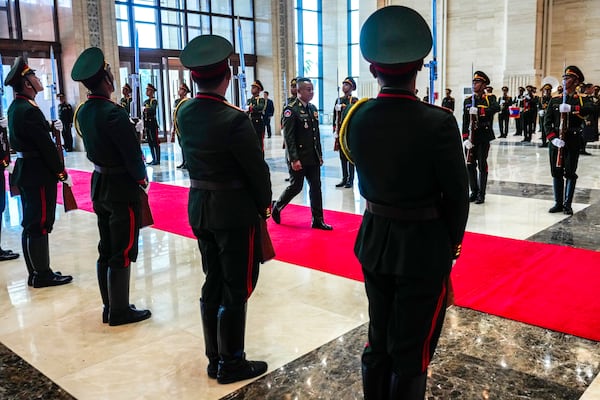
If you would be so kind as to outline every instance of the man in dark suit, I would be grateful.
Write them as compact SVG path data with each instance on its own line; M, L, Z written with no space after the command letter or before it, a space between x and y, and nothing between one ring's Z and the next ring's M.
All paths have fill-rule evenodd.
M342 149L355 164L359 178L359 189L366 202L366 208L356 241L355 253L362 265L369 304L369 337L362 356L363 390L365 400L387 399L423 400L425 395L427 368L435 350L445 315L449 276L454 260L459 256L468 214L468 180L458 127L453 114L447 109L422 102L414 95L416 76L432 46L431 32L424 19L414 10L399 5L380 8L366 20L359 35L361 50L381 88L377 98L359 102L350 109L344 129L340 132Z
M181 63L191 70L191 76L197 86L197 95L180 106L177 111L176 120L191 182L188 211L190 225L197 239L202 257L202 266L206 276L200 301L206 355L209 361L207 369L208 376L223 384L253 378L267 371L267 362L246 360L244 350L247 303L258 281L260 253L260 226L270 214L269 205L272 196L269 169L264 160L260 143L251 122L244 111L228 103L224 96L231 82L231 73L228 62L234 48L229 41L217 35L201 35L187 44L180 56Z
M100 240L98 246L97 275L103 306L102 321L112 326L138 322L150 318L151 314L150 310L137 310L129 301L131 263L136 261L138 253L138 243L140 220L140 192L148 188L146 171L136 129L124 108L111 101L110 97L114 90L114 79L109 64L105 63L103 51L96 47L92 47L85 50L76 60L71 73L72 79L83 83L90 92L87 101L77 108L76 127L83 140L88 158L95 166L91 181L91 194L94 211L97 216ZM142 130L141 120L137 129Z
M53 272L50 267L48 235L52 230L55 219L57 188L58 180L71 186L72 182L68 175L49 134L52 128L35 102L35 95L44 89L42 83L22 57L17 57L5 81L5 85L12 86L16 94L8 110L8 126L10 134L10 145L17 153L12 182L20 189L22 208L22 244L24 256L29 274L28 285L37 288L67 284L72 281L72 276ZM54 129L62 130L62 121L53 121Z
M273 220L279 224L281 212L294 197L301 192L305 177L308 182L312 217L312 228L326 230L333 230L332 226L324 223L320 174L320 168L323 162L319 128L319 118L317 108L310 102L314 94L313 83L307 78L297 78L298 92L298 99L286 106L283 113L283 131L287 154L287 160L290 172L290 184L273 204Z
M265 112L264 117L264 123L266 130L268 139L269 137L270 139L272 135L271 124L271 118L273 117L275 109L274 110L274 105L273 101L269 98L269 93L268 91L264 91L263 95L266 102Z

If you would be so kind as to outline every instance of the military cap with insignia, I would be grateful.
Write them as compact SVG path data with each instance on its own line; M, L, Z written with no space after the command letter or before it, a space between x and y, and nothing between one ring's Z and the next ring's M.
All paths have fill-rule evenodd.
M261 92L262 91L264 90L264 88L260 80L255 80L251 85L251 86L255 86L259 88Z
M542 86L541 90L552 90L552 85L548 83L547 83Z
M234 51L231 43L226 39L217 35L200 35L190 41L181 52L180 57L180 61L184 66L192 71L192 77L196 79L209 79L217 77L225 72L229 67L228 61L229 57Z
M57 96L57 98L63 98L66 96L62 93L58 93Z
M505 91L503 90L508 90L508 87L507 86L503 86L501 89L501 90Z
M123 86L123 88L128 90L130 93L132 90L131 86L127 83L126 82Z
M297 83L297 78L293 78L290 82L290 86L295 87L296 87Z
M7 75L5 79L4 86L14 86L19 84L21 78L27 75L35 73L35 70L31 69L27 64L22 56L18 56L15 60L11 69Z
M356 90L356 84L355 80L351 77L346 77L343 82L343 83L347 83L351 86L353 90Z
M484 72L480 71L475 71L473 75L473 81L478 81L476 80L483 81L487 86L490 82L490 80L489 78Z
M150 89L154 91L155 92L157 91L156 87L153 84L149 83L148 82L146 89Z
M580 69L576 66L570 65L572 66L567 66L564 71L563 78L569 75L577 78L579 82L583 82L585 80L583 74Z
M101 49L97 47L90 47L82 52L77 59L71 71L71 78L75 81L79 81L89 88L97 83L104 78L108 65L105 60L104 55Z
M413 72L421 67L423 58L430 52L432 45L432 36L428 25L421 15L411 8L400 6L388 6L379 9L369 16L363 25L360 34L360 48L364 59L369 62L376 71L390 75L402 75Z

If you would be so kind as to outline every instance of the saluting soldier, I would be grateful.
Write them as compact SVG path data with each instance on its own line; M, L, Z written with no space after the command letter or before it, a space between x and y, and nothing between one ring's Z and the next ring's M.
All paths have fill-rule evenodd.
M283 133L287 151L287 160L290 173L290 184L273 204L273 219L278 225L281 220L281 212L294 197L302 191L305 177L310 187L309 193L312 217L312 229L333 230L332 226L324 223L320 173L320 168L323 163L319 126L319 116L316 107L310 103L314 95L314 89L311 80L300 76L297 80L298 88L298 99L286 106L283 113Z
M146 96L149 96L144 102L143 114L144 130L145 134L150 150L152 158L152 162L147 162L148 165L160 165L161 151L160 147L159 130L157 118L157 109L158 103L155 97L156 89L153 85L149 83L146 88Z
M60 102L58 106L58 112L59 118L63 125L62 135L63 139L63 144L65 151L69 152L73 152L73 141L72 130L71 130L73 122L73 109L71 105L66 101L66 97L63 93L59 93L57 96Z
M131 263L136 261L138 253L138 243L140 220L140 192L148 187L148 180L136 129L125 109L109 99L114 90L114 79L110 66L105 60L102 50L96 47L91 47L82 52L74 64L71 74L72 79L83 83L90 93L86 102L77 107L75 123L76 128L84 143L88 159L95 165L91 181L91 197L97 218L100 238L98 246L97 277L103 306L102 321L112 326L138 322L150 318L151 314L150 310L138 310L129 301ZM137 126L137 130L143 129L141 120Z
M21 195L22 213L22 242L23 252L29 274L28 285L37 288L67 284L72 281L72 276L53 272L50 267L49 246L48 237L53 228L55 217L57 189L57 182L60 181L71 186L72 182L49 134L52 128L35 102L35 96L43 89L43 85L33 69L28 66L23 58L18 56L5 80L5 85L12 86L16 94L8 110L8 125L10 136L10 145L17 153L13 176L13 182L19 189ZM60 131L63 127L60 120L53 121L54 128Z
M218 35L203 35L195 38L186 45L180 56L181 63L191 70L191 77L197 86L198 94L177 108L176 120L191 182L188 210L190 227L198 240L205 277L200 303L206 355L208 360L207 375L222 384L253 378L267 371L267 362L246 360L244 350L247 301L250 297L258 280L260 255L259 236L260 219L268 219L270 200L272 195L269 170L255 131L245 112L227 102L225 96L232 77L228 62L234 48L229 41Z
M266 107L266 100L259 95L264 89L262 84L259 80L255 80L251 85L251 91L252 97L247 100L248 114L262 147L264 148L264 114Z
M472 95L464 100L463 109L463 122L462 126L463 144L466 150L467 160L467 166L469 173L469 181L471 192L469 200L478 204L484 203L485 199L488 175L488 165L487 160L490 147L490 142L496 138L491 128L493 115L501 109L495 99L486 95L485 90L486 86L490 81L487 75L481 71L476 71L473 76L473 85L475 100L473 104Z
M572 204L576 183L578 177L576 173L582 141L582 127L585 117L593 111L593 107L586 103L582 97L576 92L576 88L579 83L584 81L584 75L578 67L573 65L565 68L563 76L564 86L563 90L566 91L566 97L560 96L553 97L549 103L544 121L545 128L549 145L549 157L551 174L553 178L553 184L555 204L549 209L550 213L563 212L568 215L573 215ZM564 116L565 121L564 128L561 133L561 120Z
M508 90L509 90L507 86L502 86L502 95L499 100L500 111L499 114L498 119L500 134L499 138L506 138L508 134L509 120L510 116L510 112L509 107L512 106L513 102L512 98L508 94Z
M457 122L451 110L419 101L414 93L416 76L432 46L432 36L426 21L414 10L400 5L380 8L365 21L360 34L360 49L381 89L376 99L361 100L350 109L340 137L342 149L355 164L359 178L359 189L366 202L366 208L354 247L355 253L362 266L369 303L369 326L368 341L362 355L363 392L365 400L393 399L424 400L426 387L427 369L435 351L445 316L449 275L454 261L459 255L468 215L468 180Z
M336 100L333 114L334 151L339 151L340 161L341 161L342 181L335 185L337 187L352 188L353 186L355 170L354 165L349 162L343 151L339 151L339 131L350 106L356 103L359 98L352 96L353 91L356 90L356 83L352 77L346 77L342 84L342 91L345 94Z

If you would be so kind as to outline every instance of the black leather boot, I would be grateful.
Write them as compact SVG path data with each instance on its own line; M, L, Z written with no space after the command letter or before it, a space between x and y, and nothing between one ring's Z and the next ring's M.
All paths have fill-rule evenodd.
M109 295L108 290L108 265L97 263L97 278L102 301L103 305L102 320L103 323L108 323L108 319L110 307Z
M389 399L392 400L400 399L405 400L424 400L425 396L427 375L424 373L416 377L410 378L405 378L399 377L396 373L392 372L391 376L391 380L389 388Z
M156 160L156 154L153 146L149 143L149 148L152 159L152 161L145 163L148 165L153 165Z
M389 399L389 392L391 377L391 369L387 366L382 366L374 367L368 366L364 363L362 363L362 370L363 392L365 400L385 400Z
M468 172L469 182L471 194L468 201L472 202L476 201L479 191L479 187L477 177L477 172L475 167L469 166L468 167Z
M108 268L108 282L109 306L108 322L110 326L115 326L142 321L151 317L151 310L137 310L134 305L129 303L130 268Z
M244 350L244 344L246 317L246 304L237 308L221 306L218 313L218 345L220 358L217 376L218 383L222 384L226 384L253 378L261 375L266 372L268 367L266 362L260 361L250 361L246 360Z
M564 211L564 214L571 215L573 215L573 211L571 205L573 200L575 189L576 184L576 180L574 179L567 179L566 182L566 188L565 199L563 207Z
M479 178L479 191L477 195L477 197L475 201L475 204L482 204L485 202L485 198L487 182L488 173L486 172L481 172Z
M282 223L281 222L280 210L277 206L277 201L273 201L272 204L271 216L272 216L274 222L278 224Z
M34 271L32 281L32 285L34 288L38 288L68 284L72 281L72 276L68 275L62 275L51 270L49 264L49 252L48 235L43 235L39 237L27 236L27 249L31 264Z
M204 302L200 298L200 307L204 338L205 346L205 353L209 361L207 369L208 376L213 379L217 378L219 362L218 333L217 331L218 327L218 315L219 305L211 305Z
M347 178L342 178L342 180L337 184L334 186L340 188L345 186L346 184Z
M562 177L553 177L553 187L554 193L555 205L548 210L549 213L553 213L562 212L564 208L563 209L564 195L564 181Z
M160 144L157 144L155 151L155 156L157 157L153 159L153 165L160 165L160 161L161 153Z
M354 165L350 163L348 163L348 168L349 172L348 174L348 178L345 185L344 184L344 188L351 188L353 187L354 175L355 174Z
M28 286L32 287L33 285L33 280L34 272L33 265L30 258L28 250L28 236L23 230L22 237L22 249L24 256L25 261L28 272Z

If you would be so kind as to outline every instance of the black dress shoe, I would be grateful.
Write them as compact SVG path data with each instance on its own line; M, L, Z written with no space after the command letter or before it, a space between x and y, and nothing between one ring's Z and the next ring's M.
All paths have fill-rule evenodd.
M353 183L351 182L349 182L345 184L344 187L345 188L351 188L353 187Z
M50 271L43 273L34 273L32 280L32 286L35 288L40 288L44 287L57 286L67 284L71 282L73 278L69 275L62 275L61 274Z
M555 213L562 212L564 210L563 205L559 204L556 204L547 211L550 213Z
M475 201L475 204L483 204L485 201L485 196L481 195L478 195Z
M153 161L151 165L160 165L160 161Z
M0 249L0 261L1 261L13 260L19 257L19 254L14 252L10 250L6 250Z
M274 222L278 224L280 224L281 221L280 216L280 212L276 207L276 201L273 201L272 204L271 216Z
M175 168L180 169L186 169L186 165L187 164L183 163L179 165Z
M345 186L346 185L346 181L344 180L341 181L341 182L335 185L335 187L336 187L340 188Z
M109 308L105 306L103 306L102 318L102 322L104 323L108 323L109 321ZM132 308L136 308L134 304L130 304L131 309Z
M290 180L289 176L288 178L283 179L287 182L291 181Z
M109 312L108 320L109 326L117 326L126 324L139 322L147 319L151 317L151 310L137 310L131 304L128 308L121 312L117 313L113 312Z
M323 220L317 220L312 222L312 226L311 226L313 229L328 230L326 231L333 230L333 228L332 226L325 223L324 222Z
M469 202L475 202L477 198L477 194L473 193L469 196Z
M268 367L267 363L262 361L250 361L243 359L234 361L230 361L226 363L220 362L217 378L217 382L221 384L227 384L256 377L262 375L267 371Z
M563 209L564 214L569 215L573 215L573 211L571 207L569 206L564 206Z

